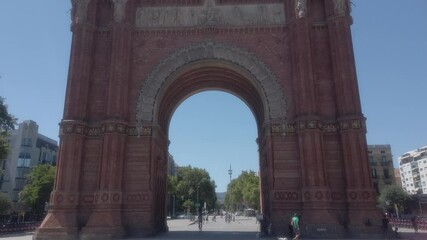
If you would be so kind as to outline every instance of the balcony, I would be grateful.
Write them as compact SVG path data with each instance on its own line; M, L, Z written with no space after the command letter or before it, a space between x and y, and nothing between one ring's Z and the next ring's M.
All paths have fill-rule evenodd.
M392 179L390 178L385 178L383 179L385 184L389 185L393 183Z
M391 161L381 161L381 166L390 166L391 165Z
M377 162L375 161L371 161L369 162L370 166L377 166Z

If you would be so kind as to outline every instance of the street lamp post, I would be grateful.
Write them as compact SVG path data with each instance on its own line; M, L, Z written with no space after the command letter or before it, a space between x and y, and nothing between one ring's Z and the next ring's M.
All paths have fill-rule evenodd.
M232 174L231 163L230 165L230 170L229 168L228 173L230 176L230 186L229 184L230 188L230 212L232 209L232 193L231 182Z

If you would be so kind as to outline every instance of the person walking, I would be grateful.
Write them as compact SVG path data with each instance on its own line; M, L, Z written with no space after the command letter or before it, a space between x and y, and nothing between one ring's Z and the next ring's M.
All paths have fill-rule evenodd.
M294 235L295 233L295 237L292 239L296 240L300 239L300 233L299 222L299 218L296 212L293 217L291 219L291 223L293 230Z
M199 231L202 231L203 222L203 218L202 213L199 209L198 218L198 225Z
M418 233L418 231L417 218L415 214L411 219L411 222L414 229L415 233Z
M389 239L388 236L388 229L389 221L386 214L383 214L382 223L382 225L383 235L385 239Z

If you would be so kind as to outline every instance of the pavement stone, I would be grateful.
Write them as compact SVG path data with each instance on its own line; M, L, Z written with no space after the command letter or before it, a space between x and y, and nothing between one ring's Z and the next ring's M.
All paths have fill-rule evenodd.
M255 218L245 218L243 217L237 218L235 222L229 223L225 223L224 219L218 217L216 222L209 221L208 223L203 225L203 231L198 231L197 224L193 223L186 219L178 220L168 220L169 232L157 235L153 237L145 238L128 238L123 240L196 240L201 240L205 239L210 240L214 239L225 240L244 240L257 239L259 236L259 224L257 224ZM398 230L402 238L399 239L414 240L427 240L427 231L423 230L415 234L413 229L406 229L402 228ZM32 233L21 233L23 234L6 235L0 236L0 239L9 240L32 240ZM277 237L270 237L268 238L261 238L268 240L277 240ZM309 238L300 238L304 240ZM393 239L390 235L390 239Z

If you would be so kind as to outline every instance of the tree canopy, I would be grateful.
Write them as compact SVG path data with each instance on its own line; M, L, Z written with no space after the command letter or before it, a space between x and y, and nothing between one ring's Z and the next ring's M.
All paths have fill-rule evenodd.
M243 171L237 178L232 180L228 186L226 195L225 200L225 206L228 208L231 202L231 208L234 210L243 210L246 208L260 209L260 199L259 182L259 178L254 171Z
M206 201L207 210L214 209L217 200L215 190L216 186L214 181L210 178L209 174L206 170L198 168L192 168L191 166L179 168L177 176L168 176L168 192L173 195L175 195L176 207L176 212L181 212L194 211L198 202L201 207Z
M395 185L390 185L386 186L381 190L380 195L378 199L379 204L383 206L384 208L391 209L395 208L398 211L400 211L407 207L408 204L413 200L411 196L400 187Z
M43 213L45 204L45 202L49 202L50 194L52 192L53 188L55 173L55 167L45 164L34 166L26 177L26 185L19 195L19 201L27 206L31 208L34 213Z
M8 153L9 147L8 143L5 138L6 138L9 131L14 129L14 128L16 124L16 118L8 112L8 108L5 102L4 98L0 97L0 160L2 160L6 158Z
M12 204L12 203L8 195L4 193L0 192L0 214L5 214L11 208Z

